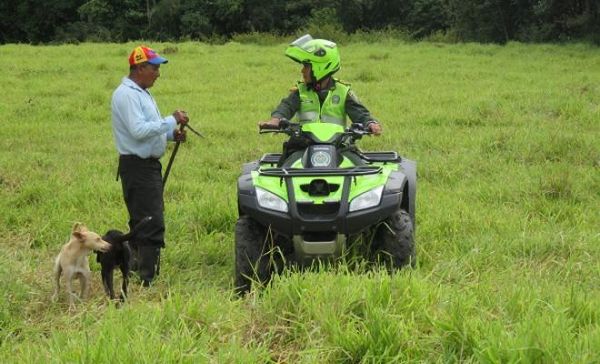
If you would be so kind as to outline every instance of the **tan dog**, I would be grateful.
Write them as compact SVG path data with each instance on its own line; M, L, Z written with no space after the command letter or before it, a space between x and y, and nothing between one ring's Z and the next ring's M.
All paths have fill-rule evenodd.
M89 267L88 256L93 250L104 252L108 251L112 245L105 241L97 234L88 230L86 226L80 223L75 223L73 226L70 239L62 248L55 261L54 270L55 280L56 284L53 299L56 300L60 289L60 276L64 271L66 279L66 289L69 296L69 304L71 309L74 305L74 299L75 295L72 289L72 280L79 278L81 287L81 299L85 298L88 294L91 278L91 272Z

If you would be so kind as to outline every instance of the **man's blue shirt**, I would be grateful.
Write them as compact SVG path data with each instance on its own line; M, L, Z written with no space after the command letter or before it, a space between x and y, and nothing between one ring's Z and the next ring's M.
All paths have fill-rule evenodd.
M160 158L165 152L167 139L173 140L173 132L176 127L176 119L172 116L162 117L155 101L149 92L141 88L133 81L125 76L122 82L114 92L112 98L112 113L113 133L117 149L120 155L136 155L142 158Z

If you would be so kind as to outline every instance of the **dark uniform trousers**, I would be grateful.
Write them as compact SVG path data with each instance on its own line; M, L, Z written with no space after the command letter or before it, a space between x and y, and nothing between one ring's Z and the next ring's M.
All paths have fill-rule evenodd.
M141 279L146 283L151 282L158 270L160 255L160 249L165 246L164 239L165 230L164 217L163 186L161 173L162 166L159 160L154 158L148 158L144 159L134 155L121 155L119 159L119 175L121 179L124 199L130 216L128 227L132 228L146 216L151 216L152 220L130 243L133 250L134 257L137 256L137 270Z

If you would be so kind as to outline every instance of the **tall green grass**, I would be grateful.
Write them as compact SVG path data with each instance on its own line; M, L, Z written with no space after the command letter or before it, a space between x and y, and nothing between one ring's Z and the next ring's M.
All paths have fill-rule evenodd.
M418 267L391 275L380 269L346 264L278 275L270 286L237 300L232 294L233 228L237 217L236 180L243 163L281 148L282 137L257 135L257 127L300 76L300 68L282 55L284 45L176 43L150 44L169 59L152 91L164 115L179 107L191 114L191 124L207 136L203 140L191 135L180 150L165 191L167 235L160 276L152 288L132 287L129 301L119 309L105 300L96 262L91 297L69 314L64 298L52 303L52 262L76 220L101 233L110 228L126 229L127 215L115 175L117 158L111 134L110 95L127 71L126 57L135 44L88 44L55 46L1 45L4 72L0 76L3 93L0 103L0 242L0 356L3 362L284 362L297 363L482 362L491 363L524 362L599 363L600 359L600 50L586 45L498 45L379 42L341 44L342 68L338 76L352 83L357 95L384 124L384 136L361 140L363 149L395 150L418 163L417 227Z

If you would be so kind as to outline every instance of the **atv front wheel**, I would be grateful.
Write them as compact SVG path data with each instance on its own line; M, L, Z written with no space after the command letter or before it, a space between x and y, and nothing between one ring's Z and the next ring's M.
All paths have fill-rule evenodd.
M400 268L407 265L414 267L416 262L416 257L413 232L414 234L413 223L409 213L402 209L398 209L395 213L379 225L375 234L374 242L375 256L378 261L384 263L391 268Z
M250 291L252 281L257 281L261 283L265 283L270 279L271 273L267 243L267 229L256 221L247 216L241 216L236 223L235 234L235 290L238 295L242 295Z

